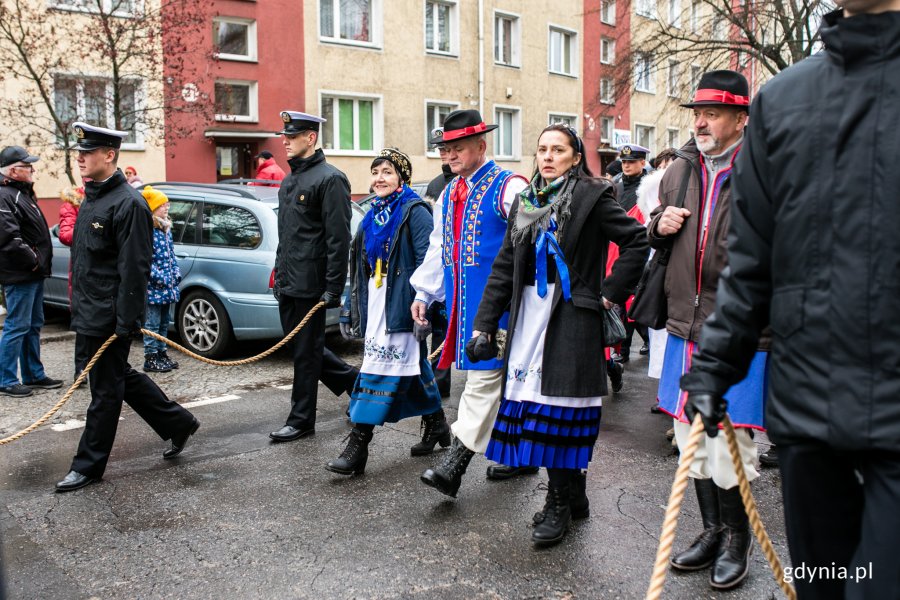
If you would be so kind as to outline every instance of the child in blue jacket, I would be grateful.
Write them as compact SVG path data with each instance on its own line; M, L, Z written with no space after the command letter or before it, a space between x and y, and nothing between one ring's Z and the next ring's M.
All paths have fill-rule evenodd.
M170 318L169 319L170 305L178 301L180 297L179 284L182 278L175 255L173 238L171 232L171 222L168 218L169 201L166 195L160 191L147 186L141 191L153 215L153 256L147 293L144 328L166 337ZM144 344L145 362L143 368L144 372L167 372L178 367L178 363L168 357L166 344L144 334Z

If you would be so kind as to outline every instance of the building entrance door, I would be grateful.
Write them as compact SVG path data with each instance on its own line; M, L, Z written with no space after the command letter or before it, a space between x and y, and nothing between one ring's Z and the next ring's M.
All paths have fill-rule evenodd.
M255 153L255 144L245 143L230 144L226 143L217 143L216 148L216 158L217 180L244 178L254 178L256 174L253 164L253 157Z

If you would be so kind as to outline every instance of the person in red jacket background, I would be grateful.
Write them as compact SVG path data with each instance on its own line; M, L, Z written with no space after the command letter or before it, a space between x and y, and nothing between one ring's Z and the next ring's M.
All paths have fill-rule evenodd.
M281 167L277 165L271 152L264 150L257 155L257 163L258 163L256 179L271 180L279 182L285 178L285 173ZM266 185L264 184L255 184L258 185Z
M84 187L64 189L59 195L63 202L59 211L59 218L58 237L61 243L67 246L72 246L74 227L81 204L84 198ZM75 371L73 380L77 379L90 357L86 356L80 347L76 343L75 354ZM68 296L71 304L72 289L71 280L72 267L70 258L68 277Z

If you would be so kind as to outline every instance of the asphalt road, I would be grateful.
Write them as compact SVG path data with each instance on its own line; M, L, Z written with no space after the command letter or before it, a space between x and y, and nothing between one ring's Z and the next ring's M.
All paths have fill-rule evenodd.
M8 597L17 599L122 598L511 598L642 598L647 587L676 462L663 433L672 422L647 411L656 389L644 375L647 359L640 357L630 363L624 391L605 402L601 432L589 474L590 519L576 523L562 545L539 551L530 544L530 518L543 504L545 474L504 482L486 481L484 457L474 458L455 501L421 484L418 477L434 458L410 458L408 449L419 436L418 418L377 429L364 476L344 478L325 471L323 465L340 452L349 427L344 416L346 397L337 399L321 385L316 436L288 444L270 444L266 434L282 425L289 403L290 364L283 352L258 365L225 370L181 358L183 368L155 378L178 402L187 403L203 425L180 459L162 461L165 444L128 408L123 411L116 444L103 482L70 494L53 494L53 484L66 473L79 437L88 394L81 390L56 423L0 449L1 524ZM758 548L753 548L751 573L742 588L726 594L712 592L705 573L669 576L664 597L750 599L782 597ZM783 561L787 559L777 471L767 470L753 487L762 518ZM4 435L39 415L62 394L59 389L22 400L1 399L0 426ZM41 353L53 376L69 375L73 342L62 326L49 326ZM701 528L693 492L689 487L675 548L687 545ZM445 405L449 420L454 418L464 375L454 372L453 395ZM359 347L329 337L334 349L359 363ZM131 358L137 362L141 349L135 344Z

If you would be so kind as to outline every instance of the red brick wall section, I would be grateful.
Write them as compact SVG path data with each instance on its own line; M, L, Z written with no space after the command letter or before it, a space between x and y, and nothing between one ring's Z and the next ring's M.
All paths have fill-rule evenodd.
M166 140L166 180L171 181L215 182L216 178L216 155L214 142L203 134L209 128L219 129L278 132L283 125L278 113L285 109L302 110L306 109L304 80L303 3L295 0L267 0L263 2L248 2L241 0L215 0L212 4L212 15L239 17L257 20L257 62L244 62L209 59L212 48L212 22L200 32L197 40L190 46L197 49L194 60L208 62L208 76L199 86L210 98L214 98L214 83L216 79L236 79L257 81L258 115L260 120L256 123L198 122L189 116L168 110L165 118L193 127L193 132L188 138L178 139L168 136ZM269 150L283 169L289 171L279 137L272 137L231 141L249 142L255 152Z

